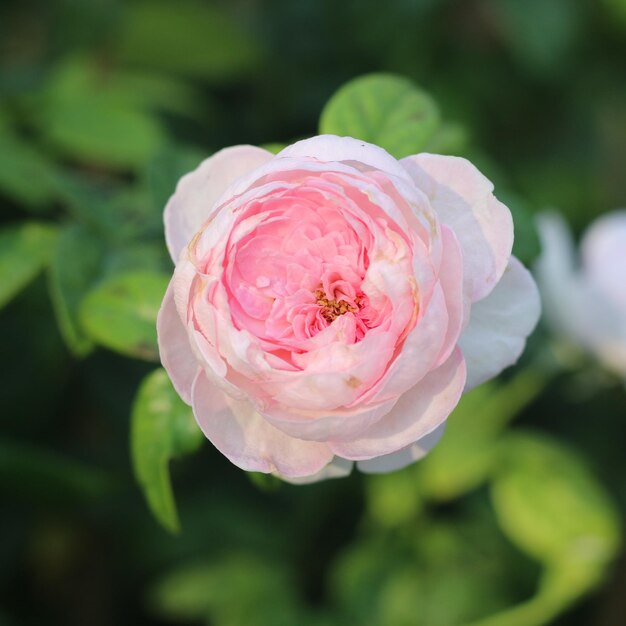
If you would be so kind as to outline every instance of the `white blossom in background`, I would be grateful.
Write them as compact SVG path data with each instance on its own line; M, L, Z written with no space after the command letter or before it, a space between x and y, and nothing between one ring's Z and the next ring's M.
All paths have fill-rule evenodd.
M561 216L554 212L542 214L538 221L539 232L542 245L542 253L535 267L535 272L543 302L544 317L554 332L595 356L602 365L626 380L626 210L618 210L602 216L592 223L584 234L577 252L569 227Z

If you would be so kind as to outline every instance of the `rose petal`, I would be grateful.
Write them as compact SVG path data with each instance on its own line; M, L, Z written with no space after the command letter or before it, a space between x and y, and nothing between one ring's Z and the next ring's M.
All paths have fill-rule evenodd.
M174 281L171 281L167 290L157 318L157 330L160 358L163 366L166 370L177 392L186 403L191 404L191 392L194 380L199 370L198 362L194 356L186 329L177 310L174 298Z
M446 334L449 321L445 303L445 297L441 286L437 285L422 317L404 341L403 347L385 375L368 393L364 394L363 399L367 401L384 402L397 397L415 385L431 371L441 351Z
M472 306L469 324L458 342L467 363L467 380L466 391L497 375L505 368L515 363L522 352L527 338L537 324L541 309L539 295L535 282L531 275L515 257L511 257L509 264L500 281L492 292L484 299Z
M375 169L393 174L405 180L409 179L406 172L400 163L383 149L375 145L349 137L341 137L333 135L320 135L311 138L299 141L287 147L278 153L277 157L296 159L310 158L325 162L355 162L369 166Z
M326 444L301 440L290 437L273 427L256 412L249 403L230 398L211 382L202 370L197 376L192 389L192 406L197 422L207 438L227 457L237 466L247 471L256 471L266 473L274 472L286 477L295 477L310 476L322 470L333 458L333 454Z
M181 178L165 209L164 218L166 242L173 261L177 263L180 253L187 245L194 235L210 216L216 201L228 186L235 180L270 160L274 156L269 152L256 146L240 145L223 149L201 163L197 169Z
M581 282L575 271L575 249L572 236L564 220L559 214L551 212L540 215L537 220L538 232L540 237L542 252L534 268L541 293L544 318L549 324L554 332L560 335L579 337L588 322L586 305Z
M404 158L401 162L413 178L414 182L428 197L441 222L450 226L461 244L469 293L473 301L478 301L485 296L494 288L504 271L511 253L513 241L513 223L509 209L493 196L493 184L468 161L459 157L444 156L425 153Z
M463 288L463 279L464 271L462 251L457 238L454 233L449 227L443 226L442 230L443 252L442 261L439 271L439 278L445 299L448 316L447 332L438 358L437 366L447 360L455 347L462 331L469 321L470 301Z
M586 232L581 242L581 250L583 261L584 275L622 310L622 315L626 316L626 210L621 210L599 217Z
M622 241L624 235L625 213L620 211L603 217L596 221L585 235L581 244L584 260L583 272L575 271L575 251L572 236L563 218L556 213L545 213L538 218L538 228L542 244L542 253L536 264L536 273L542 296L546 318L554 332L573 341L594 354L608 368L623 376L626 372L626 308L622 300L626 291L623 287L623 263L620 258L626 248Z
M278 477L290 483L298 485L315 483L323 480L348 476L351 472L354 465L354 462L335 456L332 461L321 470L315 474L308 476L294 478L290 478L280 475Z
M360 405L355 408L338 409L334 411L305 411L295 412L292 407L285 408L280 405L273 406L264 416L271 424L288 435L312 441L327 441L331 438L338 440L346 440L356 438L372 424L380 419L392 409L396 401L395 399L379 404Z
M465 363L460 351L456 349L447 361L438 368L432 371L417 384L402 396L391 411L356 440L348 442L329 442L329 446L336 455L353 460L365 460L399 451L433 431L443 423L457 404L462 393L466 378Z
M411 445L396 452L368 460L358 461L357 466L360 472L374 474L385 473L399 470L425 457L435 445L439 442L443 435L446 427L446 421L434 430Z

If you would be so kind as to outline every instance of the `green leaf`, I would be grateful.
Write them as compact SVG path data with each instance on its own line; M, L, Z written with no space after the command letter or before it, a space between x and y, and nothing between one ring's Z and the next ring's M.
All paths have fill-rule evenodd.
M467 515L468 508L455 510L455 515L447 522L445 517L427 515L383 533L369 525L362 526L360 536L342 551L331 566L331 592L346 617L341 623L348 624L408 626L447 626L464 624L468 620L506 607L516 596L511 593L511 570L517 570L521 557L499 532L490 510L486 506L485 515L480 508Z
M155 612L175 622L210 618L212 623L222 626L290 626L303 623L302 616L297 614L297 600L294 596L294 586L284 566L275 559L270 560L247 554L235 554L219 560L203 563L188 564L171 573L158 583L152 594L151 603Z
M157 0L134 3L128 6L122 23L124 28L120 34L118 54L124 62L197 78L220 81L237 77L253 68L259 54L257 45L242 29L239 22L215 6L193 2L181 1L174 3Z
M53 162L40 150L14 135L0 131L0 193L32 209L38 209L52 202L55 196L55 180L57 169Z
M53 249L57 230L53 226L34 222L29 222L6 228L0 231L0 307L2 307L33 279L45 266L48 262Z
M323 110L320 121L320 133L354 137L380 146L398 159L422 151L439 127L440 117L436 104L431 97L408 80L397 76L385 74L373 74L358 78L341 87L331 98Z
M503 442L501 450L501 465L492 482L492 499L500 525L509 538L522 550L547 566L553 574L559 572L555 585L561 586L561 573L567 573L570 588L576 587L576 593L595 584L618 550L620 539L619 517L614 504L579 456L560 443L541 435L529 433L516 433Z
M550 379L547 373L526 369L505 383L494 382L482 385L464 396L448 420L445 435L432 452L416 466L420 480L420 484L425 494L434 499L444 501L456 498L477 487L487 479L498 460L499 449L498 441L507 424L541 392Z
M156 151L163 140L161 129L151 117L139 111L112 106L94 97L86 96L80 100L57 102L46 113L45 131L48 139L67 155L91 163L100 164L117 168L138 167Z
M157 237L162 241L162 207L158 209L152 205L150 195L143 185L124 185L108 180L91 179L85 176L65 173L57 177L58 196L69 213L103 239L118 245L130 246L139 238Z
M445 122L440 125L422 148L422 151L439 154L454 155L462 155L466 150L469 140L467 131L463 126L457 123L449 122Z
M109 89L105 72L97 72L94 65L79 58L70 60L61 66L52 74L41 104L39 123L46 139L64 154L89 163L123 169L140 167L153 154L157 151L165 139L165 135L156 118L141 106Z
M368 512L371 518L378 524L384 527L395 527L409 522L414 519L421 510L423 505L418 481L413 466L397 472L367 476L365 492Z
M110 181L97 183L91 181L88 177L68 172L63 172L56 178L57 192L59 200L70 215L93 231L104 238L111 238L123 228L120 216L110 210L111 199L119 190L119 186L114 184Z
M157 314L169 281L168 274L145 271L139 271L114 275L106 279L86 295L81 305L79 313L81 323L88 336L96 343L126 355L148 360L158 360L156 325Z
M78 356L84 356L91 351L93 344L83 331L79 321L79 307L85 295L94 285L100 274L104 252L101 241L79 224L71 224L61 229L49 269L49 288L54 310L62 335L71 351Z
M144 173L146 186L150 193L154 207L162 211L165 207L167 202L175 190L178 182L182 176L196 169L202 160L208 156L197 149L191 147L167 145L153 157L148 164Z
M261 491L268 493L276 492L282 487L283 483L280 479L275 476L258 472L247 472L247 475L251 483L257 487Z
M164 369L157 369L146 377L140 386L134 402L131 420L131 451L135 476L142 488L148 504L154 515L165 528L173 532L179 531L179 523L168 468L169 461L196 451L203 440L203 436L193 417L190 407L183 402L175 391Z
M140 271L161 272L167 272L171 270L171 261L166 249L162 242L140 242L112 247L107 253L103 268L103 276L107 277L117 274Z
M262 144L260 147L274 154L278 153L288 146L288 144L276 142L272 142L270 143Z
M118 71L109 76L106 87L109 97L114 97L122 103L145 110L154 110L163 111L203 121L209 119L207 115L207 107L211 105L205 94L202 98L188 83L172 77L150 72Z

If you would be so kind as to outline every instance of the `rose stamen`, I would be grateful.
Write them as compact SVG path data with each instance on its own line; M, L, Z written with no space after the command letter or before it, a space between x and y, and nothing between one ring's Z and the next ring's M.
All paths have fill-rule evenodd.
M326 321L331 322L339 316L349 312L356 312L357 308L353 306L345 300L329 300L322 289L317 289L315 292L316 302L318 306L320 306L322 315Z

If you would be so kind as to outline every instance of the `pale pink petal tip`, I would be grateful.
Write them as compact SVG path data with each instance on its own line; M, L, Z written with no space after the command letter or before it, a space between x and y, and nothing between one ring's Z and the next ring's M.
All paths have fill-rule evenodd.
M296 439L288 436L272 426L256 413L249 403L232 399L210 382L202 371L196 378L193 388L192 397L194 414L199 425L207 438L226 456L236 465L245 470L267 473L275 473L288 478L295 478L314 475L325 467L334 457L327 444Z
M466 391L496 376L505 368L515 363L523 351L527 338L535 327L540 317L541 307L538 289L534 280L530 273L515 257L511 257L510 262L502 278L493 291L485 298L472 306L470 322L458 342L467 363L467 380Z
M214 209L216 202L232 182L270 160L274 156L266 150L251 145L241 145L223 149L202 162L198 168L181 178L174 193L168 202L164 214L165 235L167 246L173 261L177 263L181 252L187 245L194 235L207 220Z

